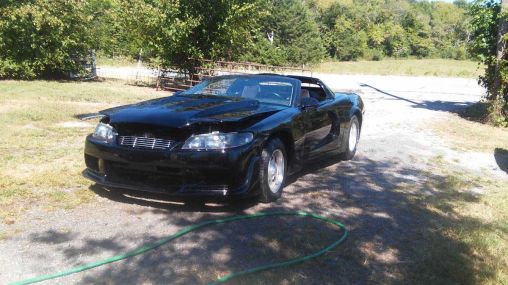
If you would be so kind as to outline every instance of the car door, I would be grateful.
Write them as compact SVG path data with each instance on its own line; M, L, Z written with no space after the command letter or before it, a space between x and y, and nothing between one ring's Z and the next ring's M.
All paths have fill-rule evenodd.
M333 101L331 98L320 102L316 107L304 109L303 119L305 127L305 148L309 158L316 157L322 153L337 147L333 142L337 142L337 137L334 129L337 120L336 115L333 109Z

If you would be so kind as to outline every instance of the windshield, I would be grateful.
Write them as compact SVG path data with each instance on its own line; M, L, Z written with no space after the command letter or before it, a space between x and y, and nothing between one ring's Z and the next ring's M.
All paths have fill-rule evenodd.
M232 97L239 97L256 100L263 103L282 105L286 106L290 106L294 95L295 86L293 81L290 79L275 77L238 76L236 77L219 77L208 79L193 87L181 93L185 95L198 94Z

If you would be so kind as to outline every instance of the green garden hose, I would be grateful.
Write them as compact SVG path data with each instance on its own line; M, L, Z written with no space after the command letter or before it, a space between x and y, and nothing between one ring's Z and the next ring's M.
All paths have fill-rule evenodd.
M223 283L239 276L262 271L275 268L288 266L315 258L329 251L344 242L348 235L348 232L344 225L337 221L315 214L298 211L299 212L266 212L244 215L240 215L219 219L205 221L185 228L176 233L151 244L145 245L135 250L105 259L69 269L65 271L44 275L12 283L11 285L31 284L43 281L66 276L114 262L145 253L169 242L188 233L201 228L216 224L222 224L245 219L252 219L264 217L283 216L295 216L308 217L314 219L321 220L334 225L342 229L343 233L340 238L329 245L318 251L311 254L280 262L263 265L234 273L224 276L213 282L208 284L212 285Z

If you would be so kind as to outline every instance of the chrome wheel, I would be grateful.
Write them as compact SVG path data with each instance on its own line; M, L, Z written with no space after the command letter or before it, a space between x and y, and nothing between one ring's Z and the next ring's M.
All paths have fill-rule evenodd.
M358 141L359 131L358 124L357 122L353 120L351 123L349 134L349 142L348 140L349 151L352 152L356 149L356 146Z
M268 181L268 185L272 193L277 193L280 189L282 185L284 179L285 171L285 165L284 156L283 152L279 149L275 149L272 154L268 163L267 175Z

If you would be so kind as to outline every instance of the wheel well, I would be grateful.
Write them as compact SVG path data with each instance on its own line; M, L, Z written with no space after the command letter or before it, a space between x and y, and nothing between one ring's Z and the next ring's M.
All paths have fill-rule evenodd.
M362 113L358 110L356 110L353 115L356 115L359 121L360 127L362 126Z
M284 145L285 149L288 159L288 164L291 165L294 160L295 156L294 143L292 135L287 131L280 131L272 134L271 134L267 140L268 141L274 138L277 138L281 140Z

